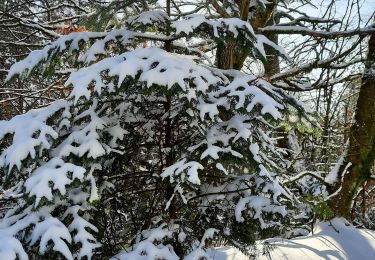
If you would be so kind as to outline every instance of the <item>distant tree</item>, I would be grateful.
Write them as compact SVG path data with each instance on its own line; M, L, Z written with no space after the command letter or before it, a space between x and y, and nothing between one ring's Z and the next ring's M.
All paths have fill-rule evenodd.
M67 75L61 72L48 80L38 78L34 78L26 80L19 79L7 84L4 81L8 70L11 64L24 58L33 50L40 48L62 35L66 34L79 28L78 21L84 16L90 13L89 1L63 0L5 0L0 2L0 119L10 118L15 115L24 113L28 110L47 104L55 100L64 95L62 84ZM93 8L93 2L90 7Z

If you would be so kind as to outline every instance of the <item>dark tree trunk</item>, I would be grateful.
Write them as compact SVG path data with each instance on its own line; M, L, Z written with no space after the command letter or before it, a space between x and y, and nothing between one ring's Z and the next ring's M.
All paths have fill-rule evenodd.
M216 57L216 63L219 69L234 69L241 70L244 62L249 53L245 50L240 50L236 48L236 39L232 39L232 40L225 43L220 44L217 48ZM276 7L277 1L275 0L266 5L266 10L257 10L255 15L252 17L250 22L253 28L256 33L260 34L259 28L261 28L267 25L273 25L274 23L273 15ZM269 77L279 72L280 70L278 57L274 50L270 47L266 45L265 49L267 56L267 62L264 63L265 72L265 76ZM249 15L250 0L235 0L236 3L240 11L239 13L240 17L239 18L245 21L248 21ZM278 42L278 36L275 34L269 33L264 35L277 44Z
M275 50L267 45L265 47L265 51L267 56L267 60L263 63L265 72L264 73L265 78L269 78L276 74L280 72L280 64L279 57ZM268 34L264 34L267 38L276 44L278 44L278 35L269 33Z
M236 50L236 39L233 39L225 43L220 44L217 46L216 57L216 63L218 68L223 69L235 69L239 70L242 68L244 60L246 59L247 54ZM240 11L240 19L247 21L248 19L249 12L250 0L236 0L236 3Z
M331 193L341 188L338 194L331 199L330 204L335 211L336 215L350 218L350 214L352 205L353 198L358 190L371 175L371 170L375 157L375 75L374 71L375 65L375 35L371 35L369 42L369 50L366 65L365 73L363 74L362 81L356 108L355 122L351 128L349 135L349 145L346 163L342 165L340 172L342 177L344 169L348 163L352 163L344 177L342 184L338 180L336 187L332 187Z
M257 10L255 16L251 20L251 24L257 34L263 34L258 29L270 25L274 25L278 23L279 18L275 17L275 12L277 5L278 0L271 0L266 6L266 10ZM280 72L279 58L276 52L271 46L265 45L265 51L267 56L267 60L263 62L264 68L264 74L267 79L274 75ZM267 38L276 44L278 44L278 35L274 33L263 33Z

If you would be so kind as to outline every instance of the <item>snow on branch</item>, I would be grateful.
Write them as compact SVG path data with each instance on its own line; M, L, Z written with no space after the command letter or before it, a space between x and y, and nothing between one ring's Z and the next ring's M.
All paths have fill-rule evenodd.
M152 25L159 24L157 25L164 24L170 20L168 14L163 11L159 10L154 10L156 11L149 11L143 12L140 14L129 18L126 22L128 26L133 27L140 24L141 25Z
M235 217L238 222L243 222L244 218L242 216L242 212L247 208L245 207L250 207L253 211L253 218L259 220L262 228L266 228L269 225L273 225L273 223L268 224L263 220L262 213L277 213L283 216L287 215L286 207L282 205L274 205L270 199L266 197L256 196L249 196L240 199L236 206L235 211Z
M0 230L0 259L16 259L17 257L21 260L27 260L28 256L24 250L20 241L17 239L11 236L2 234Z
M146 230L142 232L143 240L136 244L133 248L129 248L114 257L113 260L115 259L122 260L141 259L146 257L148 259L159 259L174 260L178 260L179 258L174 251L172 246L163 244L162 242L164 239L171 238L174 233L173 230L169 230L167 224L163 224L157 228Z
M62 36L55 41L49 45L45 46L43 49L30 52L26 59L24 59L12 65L6 78L6 82L12 78L16 75L21 75L26 73L27 77L37 65L38 66L42 61L46 62L52 56L58 53L66 50L71 51L78 49L81 41L87 42L91 38L105 37L107 33L87 32L75 32L65 36Z
M273 48L279 55L283 57L287 60L289 60L288 54L285 52L284 48L281 47L273 42L263 35L259 34L257 34L256 37L256 49L260 52L261 56L265 58L266 60L266 53L264 47L264 45L267 45Z
M78 205L76 205L69 208L68 209L65 214L66 216L70 215L73 217L73 221L71 223L68 227L69 231L76 234L73 236L73 240L77 245L81 245L78 255L78 259L84 258L85 256L89 259L91 259L93 255L94 250L101 246L96 240L94 236L88 231L89 229L95 231L93 232L98 232L98 229L94 225L87 221L84 217L79 215L79 211L84 211L85 209Z
M211 258L204 248L205 247L208 240L213 239L214 235L220 231L214 228L210 228L206 230L200 242L197 247L192 250L188 255L184 257L184 260L192 260L207 259Z
M238 18L234 18L208 19L202 15L190 15L184 20L179 20L172 23L172 27L175 28L177 37L182 35L187 36L198 33L209 34L209 37L213 37L216 41L225 42L226 38L231 35L237 38L237 45L249 52L256 50L263 60L267 60L264 49L264 43L274 49L278 54L287 59L288 59L287 55L283 49L262 35L255 35L254 30L249 23Z
M310 29L305 27L299 26L291 26L275 25L267 26L258 30L269 33L284 34L299 34L305 36L310 36L318 38L332 39L349 37L356 36L367 36L375 33L375 25L373 25L361 28L345 31L318 31Z
M82 182L84 178L85 169L70 163L65 163L60 158L54 158L44 165L36 169L30 177L25 181L26 192L28 192L30 197L36 196L35 203L36 208L43 197L49 200L49 201L53 200L53 190L58 190L63 197L66 193L66 186L72 183L74 179L78 179ZM70 172L71 174L71 178L68 177Z
M39 50L34 50L24 59L12 65L5 80L8 81L17 75L24 75L29 76L32 71L39 65L42 63L48 63L55 55L60 54L66 51L70 53L80 49L81 42L87 44L91 40L97 40L87 51L82 54L78 61L85 62L90 62L94 60L97 55L106 53L105 47L108 42L113 41L119 42L120 44L125 45L129 43L131 39L138 38L161 41L165 41L173 39L172 36L157 35L145 33L130 31L126 29L120 29L116 30L113 30L109 32L73 32L66 36L62 36L52 43Z
M228 32L232 33L236 38L240 33L249 40L253 42L255 41L255 34L252 27L249 23L238 18L224 18L216 20L208 19L201 15L192 15L186 18L188 19L173 22L172 25L176 30L176 35L183 34L188 35L192 33L200 27L207 26L213 30L213 34L215 38L225 37L225 34Z
M39 252L42 256L46 252L48 243L51 240L54 244L53 249L56 251L61 253L65 258L69 260L73 260L73 256L67 244L67 243L71 243L72 239L69 231L66 227L61 221L53 217L49 217L44 220L40 222L35 225L31 239L30 245L34 245L40 239Z
M192 60L181 57L183 56L168 53L158 48L141 48L115 57L107 58L88 67L72 73L64 85L73 87L70 97L74 97L76 103L80 97L90 98L91 94L87 87L94 81L94 90L99 94L108 87L101 76L102 72L108 71L108 76L118 78L117 89L129 77L134 79L138 78L140 82L144 82L149 88L154 84L170 88L175 85L179 86L182 90L186 91L188 86L187 80L191 80L195 85L197 90L203 91L207 90L209 86L219 83L220 79L207 69L196 64Z
M200 163L196 162L191 162L185 163L187 159L184 159L166 168L161 175L163 179L168 177L170 178L170 182L173 183L174 181L174 175L182 175L182 180L183 182L185 178L185 174L182 173L186 170L187 170L187 180L192 183L198 185L200 185L200 181L198 175L198 170L202 170L204 168L203 167Z
M13 118L9 121L0 121L0 140L6 135L9 134L13 135L12 144L0 154L0 167L9 167L9 173L15 165L20 170L22 161L30 155L32 159L35 158L37 151L37 147L39 147L39 152L45 149L51 149L51 140L56 139L58 135L55 129L48 125L47 125L46 121L54 115L57 111L63 110L62 119L68 119L71 115L69 111L69 103L64 100L59 100L44 108L30 111L22 115L19 115Z
M306 176L310 176L318 180L324 184L328 184L325 181L324 177L320 174L325 172L304 171L299 173L298 174L287 179L282 183L285 184L292 183Z

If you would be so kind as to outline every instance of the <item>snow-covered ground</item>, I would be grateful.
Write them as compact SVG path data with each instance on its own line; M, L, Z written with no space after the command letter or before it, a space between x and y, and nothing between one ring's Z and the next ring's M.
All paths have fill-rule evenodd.
M269 256L263 255L256 258L261 260L272 259L277 260L281 259L294 260L309 260L328 259L333 260L335 259L342 260L346 259L351 260L375 260L375 231L362 229L358 229L349 224L343 219L336 218L329 222L319 222L314 229L314 233L304 237L299 237L291 240L283 239L273 239L268 241L273 247ZM224 247L210 252L215 260L243 260L248 259L242 253L235 249L228 247Z

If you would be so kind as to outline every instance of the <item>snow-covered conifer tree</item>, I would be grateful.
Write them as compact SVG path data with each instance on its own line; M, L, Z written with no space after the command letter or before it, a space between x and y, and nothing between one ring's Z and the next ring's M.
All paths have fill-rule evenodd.
M270 45L283 56L283 51L263 36L257 36L248 22L235 18L213 20L199 14L179 17L167 2L167 8L152 8L127 19L119 28L101 32L75 32L60 38L40 50L34 51L25 59L12 66L7 77L8 81L17 76L25 77L58 70L70 73L64 85L70 89L70 97L15 117L8 121L0 121L0 134L1 144L0 165L3 169L1 184L1 199L7 201L7 209L0 221L0 259L9 259L34 257L39 254L49 258L55 256L70 259L90 259L96 255L105 258L116 255L115 259L200 259L208 258L206 249L218 241L246 249L258 238L265 237L282 228L281 223L293 219L297 200L283 184L285 178L282 169L286 167L285 150L278 147L273 132L289 109L301 110L294 99L266 81L251 74L235 70L222 70L214 66L206 50L193 47L205 40L209 45L226 44L227 40L237 36L236 46L252 57L265 59L263 43Z

